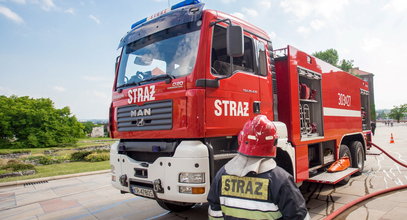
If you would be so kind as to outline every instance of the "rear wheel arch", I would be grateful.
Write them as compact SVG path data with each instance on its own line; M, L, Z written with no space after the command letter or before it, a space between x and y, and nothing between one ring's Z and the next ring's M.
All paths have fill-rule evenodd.
M349 150L352 147L352 143L356 141L359 141L363 146L364 160L366 160L366 142L364 137L362 133L353 133L355 134L350 134L342 137L339 147L341 145L345 145L349 147Z

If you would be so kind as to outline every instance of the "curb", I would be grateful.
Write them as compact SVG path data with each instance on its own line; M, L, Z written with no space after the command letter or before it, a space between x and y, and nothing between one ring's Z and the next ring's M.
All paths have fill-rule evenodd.
M34 183L46 181L56 180L69 178L76 177L91 175L101 174L108 173L112 170L108 169L109 170L103 170L88 172L79 173L56 176L46 177L41 178L24 180L7 182L3 183L0 183L0 187L16 186L25 184L29 184Z

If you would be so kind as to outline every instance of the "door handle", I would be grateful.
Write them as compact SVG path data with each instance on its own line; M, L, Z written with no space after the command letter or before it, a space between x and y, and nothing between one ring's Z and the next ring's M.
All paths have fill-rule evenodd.
M262 102L258 101L254 101L253 104L253 112L256 114L260 114L261 109L260 108L260 103Z

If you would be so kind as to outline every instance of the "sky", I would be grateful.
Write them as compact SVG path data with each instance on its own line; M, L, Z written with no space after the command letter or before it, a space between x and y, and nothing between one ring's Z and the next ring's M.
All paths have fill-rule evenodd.
M78 119L107 119L109 106L111 101L111 90L114 78L114 66L119 41L130 28L131 24L162 10L180 1L170 0L118 0L114 1L100 0L0 0L0 95L10 95L51 98L58 109L68 105L73 113ZM360 69L375 74L374 80L376 109L388 109L394 106L407 103L407 73L406 69L407 33L407 1L402 0L235 0L203 0L207 9L216 9L239 17L266 31L272 39L275 49L291 45L309 53L333 48L338 51L341 59L354 60L354 65Z

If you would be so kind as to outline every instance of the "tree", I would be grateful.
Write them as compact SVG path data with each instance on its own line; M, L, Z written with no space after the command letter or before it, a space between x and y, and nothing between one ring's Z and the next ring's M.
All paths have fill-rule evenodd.
M339 57L338 52L334 49L331 48L324 51L319 51L312 54L314 56L318 58L335 66L337 66L338 60L339 62Z
M0 148L20 148L51 147L75 143L79 137L83 136L83 125L77 121L76 116L71 116L70 110L67 106L61 109L56 109L53 102L47 98L42 98L36 99L25 96L26 97L9 96L11 97L0 96Z
M399 120L406 116L407 110L407 104L403 104L405 105L395 106L394 106L393 110L392 108L388 116L393 119L397 120L398 123L401 121Z
M338 53L336 49L331 48L324 51L319 51L312 54L312 55L341 69L347 72L348 72L354 67L353 62L355 61L351 60L347 60L343 59L339 62L339 57Z
M95 124L93 122L89 121L85 122L82 123L82 124L84 127L84 133L87 135L91 133L93 129L94 126L95 128Z
M342 59L342 61L341 61L339 66L338 67L343 70L347 72L349 72L351 68L352 69L354 67L353 62L355 61L351 60L348 60Z

